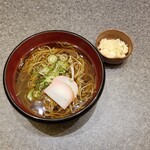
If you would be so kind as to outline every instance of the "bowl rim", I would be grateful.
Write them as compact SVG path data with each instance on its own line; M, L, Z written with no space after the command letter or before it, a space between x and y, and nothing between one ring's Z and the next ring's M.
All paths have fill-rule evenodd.
M129 35L122 31L118 29L105 29L107 30L103 30L101 33L100 31L96 39L95 45L100 54L101 55L103 56L101 57L107 58L105 59L116 60L121 60L126 59L132 54L133 50L133 42L131 41L133 41L131 37ZM103 33L108 32L111 31L120 32L120 33L125 35L129 40L131 45L131 52L130 50L129 54L122 58L110 58L103 55L100 51L98 48L98 42L101 42L97 39L102 35L100 34L105 34Z
M24 116L29 119L35 120L36 121L49 122L51 123L67 121L76 118L77 116L80 117L82 113L83 114L87 112L99 99L102 92L104 88L105 82L105 69L102 57L101 56L97 49L92 43L82 36L76 33L70 31L62 30L45 30L47 31L42 31L31 35L26 38L19 43L12 51L9 55L5 63L3 71L3 83L5 92L7 97L9 101L16 110ZM101 62L102 72L102 82L97 92L97 93L93 99L87 106L76 113L63 118L52 119L50 118L44 118L36 116L32 114L30 114L25 111L16 104L13 99L11 95L10 94L9 90L8 90L5 78L7 73L7 67L12 56L20 45L21 45L25 42L32 38L41 34L48 33L50 32L61 32L73 35L78 37L83 40L92 47L92 48L96 53L99 58L100 62Z

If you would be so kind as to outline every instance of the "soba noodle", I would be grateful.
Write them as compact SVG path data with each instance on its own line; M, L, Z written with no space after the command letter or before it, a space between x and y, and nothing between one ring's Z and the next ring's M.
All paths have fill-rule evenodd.
M23 62L23 66L19 69L19 73L16 84L16 89L17 95L23 104L33 113L42 117L59 118L65 117L82 109L83 109L86 104L92 97L95 90L95 85L94 72L91 64L80 52L77 48L70 44L62 43L58 43L54 45L49 45L41 46L33 50L27 57ZM78 86L78 93L76 98L74 98L70 105L64 110L54 101L43 92L43 88L44 89L52 82L55 77L61 75L63 75L72 78L73 77ZM37 111L32 109L32 107L36 102L40 102L44 108L43 114L39 114ZM56 57L53 60L57 59L56 62L50 63L51 55ZM71 67L75 68L73 74L71 72ZM32 98L31 95L31 90L32 92Z

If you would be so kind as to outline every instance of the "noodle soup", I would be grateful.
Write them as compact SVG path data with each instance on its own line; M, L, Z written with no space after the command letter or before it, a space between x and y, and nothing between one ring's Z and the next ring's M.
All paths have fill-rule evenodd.
M21 61L19 66L18 71L16 78L16 85L15 85L17 96L21 101L26 108L34 114L41 117L48 118L64 118L79 111L85 107L93 97L93 95L95 92L95 88L96 84L94 79L95 73L91 63L80 51L77 47L67 43L50 43L52 44L40 46L36 48L32 51L30 53L25 59ZM54 85L54 80L59 77L65 79L69 79L73 81L77 86L79 90L73 91L75 90L74 85L71 91L77 94L72 96L71 100L66 108L61 107L61 99L59 96L57 101L60 101L60 105L53 97L48 96L50 95L44 92L50 85ZM55 98L59 94L66 95L70 92L63 93L64 89L65 88L59 89L58 94L56 93ZM55 90L57 93L57 83ZM68 85L67 82L63 84ZM62 100L64 97L62 96Z

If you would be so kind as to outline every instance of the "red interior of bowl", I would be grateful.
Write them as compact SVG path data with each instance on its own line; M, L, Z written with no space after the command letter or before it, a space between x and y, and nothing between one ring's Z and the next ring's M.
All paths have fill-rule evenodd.
M92 63L94 67L96 75L96 88L97 94L101 92L103 84L104 84L104 71L103 64L99 55L99 54L95 48L92 44L82 37L76 34L70 32L64 31L45 31L47 32L42 32L34 35L26 39L21 43L17 46L11 54L7 61L5 68L4 77L4 82L5 88L11 102L17 107L25 113L29 115L32 115L21 103L17 97L15 91L15 79L16 71L20 62L20 59L24 58L31 50L38 46L46 44L53 42L67 42L76 46L80 49L82 53L87 56L87 57Z

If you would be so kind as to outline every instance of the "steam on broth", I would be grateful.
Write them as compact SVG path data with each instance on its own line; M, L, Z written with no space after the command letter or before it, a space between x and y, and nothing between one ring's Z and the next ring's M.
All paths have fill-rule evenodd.
M18 73L16 81L16 92L18 97L27 109L33 113L37 115L42 117L57 118L62 118L70 115L84 108L91 99L95 91L95 77L94 79L95 74L92 65L88 59L82 54L80 52L76 47L70 44L66 43L62 43L52 43L51 44L38 47L32 51L30 53L23 61L18 69ZM65 78L72 79L76 83L78 87L78 91L75 91L77 95L72 97L72 100L66 108L64 109L53 99L49 96L43 91L51 85L56 77L58 78L59 76ZM64 93L66 94L70 92ZM72 90L74 93L73 89Z

